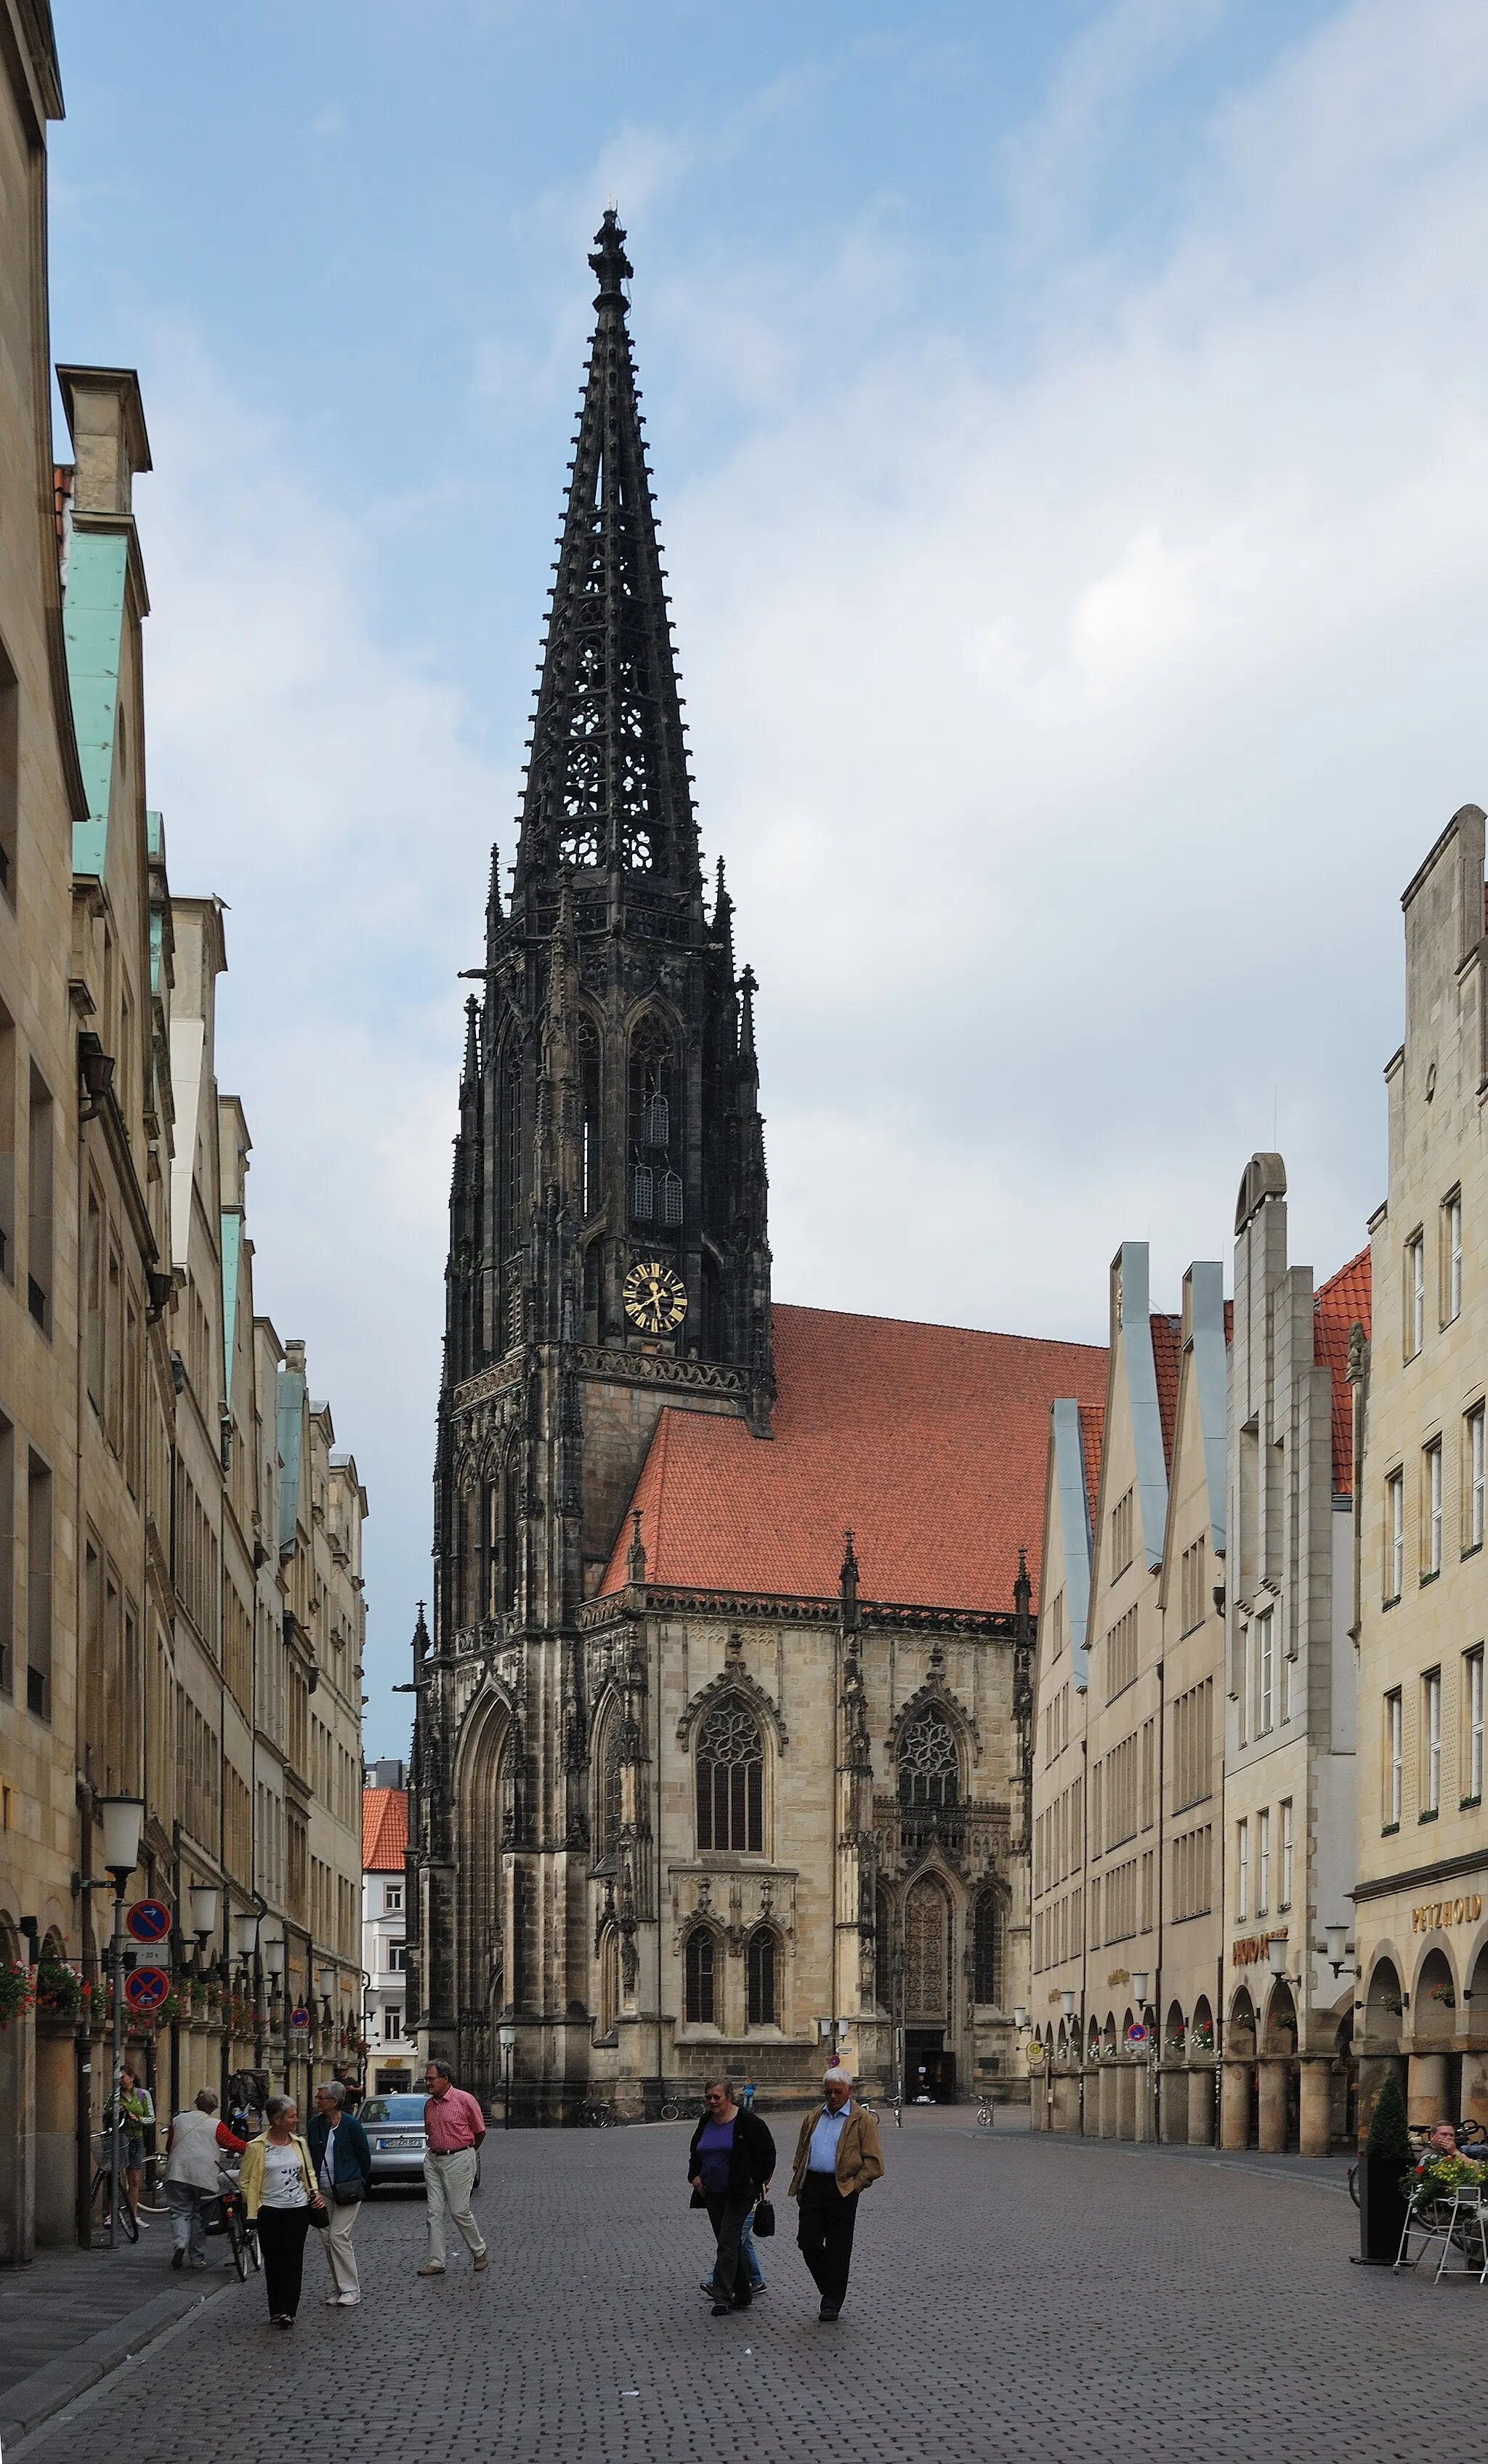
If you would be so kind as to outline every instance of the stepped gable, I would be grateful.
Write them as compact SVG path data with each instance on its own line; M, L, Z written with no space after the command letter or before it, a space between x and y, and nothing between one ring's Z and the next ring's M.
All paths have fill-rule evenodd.
M1368 1338L1371 1330L1371 1284L1370 1252L1368 1245L1317 1289L1314 1306L1314 1347L1316 1362L1330 1369L1332 1383L1332 1447L1334 1494L1341 1497L1352 1495L1352 1400L1346 1375L1350 1327L1361 1324Z
M753 1438L743 1421L669 1409L662 1414L631 1505L641 1512L649 1583L682 1589L826 1597L837 1594L844 1527L853 1529L864 1599L981 1612L1011 1610L1020 1545L1033 1570L1040 1563L1048 1414L1054 1398L1071 1396L1098 1415L1105 1395L1105 1348L777 1304L772 1316L778 1393L769 1442ZM624 1587L631 1529L627 1514L601 1588L609 1594Z

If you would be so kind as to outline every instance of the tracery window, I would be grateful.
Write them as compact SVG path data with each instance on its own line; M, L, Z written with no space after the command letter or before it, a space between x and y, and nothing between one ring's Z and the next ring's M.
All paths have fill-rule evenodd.
M893 2007L891 1928L890 1902L886 1893L880 1889L875 1898L875 1995L880 2008L890 2011Z
M581 1183L582 1210L585 1220L596 1212L603 1197L601 1171L601 1124L602 1055L599 1030L593 1018L585 1011L579 1020L578 1045L581 1110Z
M697 2025L712 2025L715 2016L714 1973L714 1942L711 1930L700 1925L688 1935L685 1953L686 1991L685 2007L687 2022Z
M1001 2001L1001 1931L996 1895L990 1886L985 1886L975 1901L973 1921L973 1938L974 2001L978 2004L996 2005Z
M601 1939L598 1965L599 1976L598 2013L601 2036L607 2036L613 2032L619 2014L620 2001L619 1930L612 1925L605 1927Z
M959 1794L959 1760L954 1733L948 1718L934 1704L927 1704L902 1731L898 1748L899 1798L902 1806L939 1808L955 1804Z
M652 1013L641 1021L630 1043L628 1097L631 1217L644 1222L658 1219L673 1227L682 1221L682 1183L671 1163L674 1102L674 1057L672 1040L663 1022Z
M948 1983L951 1967L950 1946L951 1907L942 1888L927 1877L913 1884L905 1903L905 2004L907 2014L915 2019L944 2020L948 2015Z
M771 1926L763 1925L755 1929L748 1942L746 1955L747 2024L751 2026L770 2026L777 2024L777 1938Z
M697 1831L699 1849L757 1853L762 1852L763 1749L758 1723L745 1702L731 1694L711 1709L701 1727L696 1747Z
M499 1061L499 1137L500 1210L504 1247L508 1254L520 1244L521 1147L521 1058L514 1036L504 1045Z
M597 1766L596 1818L596 1853L601 1858L612 1857L618 1845L622 1817L623 1797L620 1752L621 1722L613 1705L602 1727Z

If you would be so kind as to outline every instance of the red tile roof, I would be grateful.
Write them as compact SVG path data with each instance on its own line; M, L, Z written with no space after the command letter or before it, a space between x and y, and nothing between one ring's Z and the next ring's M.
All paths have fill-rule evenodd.
M1333 1490L1338 1497L1352 1494L1352 1399L1346 1377L1349 1330L1358 1321L1368 1336L1371 1326L1370 1253L1368 1245L1318 1289L1315 1299L1314 1334L1315 1360L1330 1370L1332 1378L1332 1431Z
M1171 1473L1182 1339L1182 1322L1180 1317L1152 1312L1149 1321L1165 1461L1168 1470Z
M864 1599L972 1610L1011 1610L1020 1544L1035 1582L1040 1557L1049 1405L1060 1396L1093 1404L1105 1397L1106 1356L1104 1348L780 1305L773 1314L777 1396L771 1441L754 1439L742 1420L670 1408L662 1413L631 1504L642 1512L648 1582L665 1586L817 1597L837 1594L844 1527L853 1529ZM601 1591L624 1588L630 1526L624 1518Z
M1087 1537L1092 1536L1097 1509L1105 1407L1102 1404L1081 1405L1080 1419L1083 1445L1087 1528Z
M407 1837L407 1795L405 1790L364 1789L362 1794L363 1872L403 1872Z

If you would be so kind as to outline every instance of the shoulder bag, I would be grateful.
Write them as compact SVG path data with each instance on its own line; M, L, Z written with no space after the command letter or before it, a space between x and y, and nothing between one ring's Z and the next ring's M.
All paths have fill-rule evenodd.
M769 2199L761 2197L756 2203L754 2212L752 2231L756 2238L774 2237L777 2229L774 2206Z
M307 2143L302 2139L296 2138L295 2142L300 2153L302 2171L307 2186L308 2197L308 2221L310 2226L318 2231L328 2230L330 2219L328 2208L323 2204L317 2206L314 2203L317 2197L323 2200Z

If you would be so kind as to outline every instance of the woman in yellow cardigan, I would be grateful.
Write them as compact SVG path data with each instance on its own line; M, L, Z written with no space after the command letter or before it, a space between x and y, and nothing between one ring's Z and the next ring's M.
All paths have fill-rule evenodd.
M294 2326L301 2293L304 2244L313 2212L326 2211L306 2142L297 2133L297 2109L293 2100L279 2096L268 2101L266 2133L251 2141L242 2160L239 2181L247 2214L256 2226L262 2256L271 2323L286 2331Z

